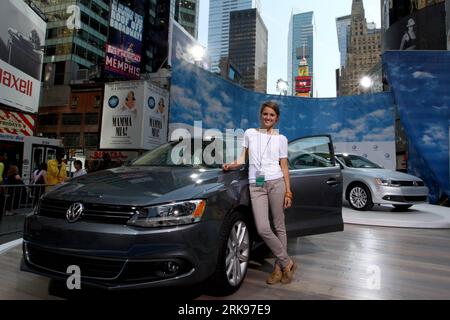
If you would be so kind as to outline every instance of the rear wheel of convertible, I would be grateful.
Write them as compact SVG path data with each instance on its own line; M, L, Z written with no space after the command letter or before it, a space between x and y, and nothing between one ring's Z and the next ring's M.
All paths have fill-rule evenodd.
M248 221L244 214L236 211L230 214L225 221L219 239L219 251L216 269L210 280L210 290L212 294L223 296L232 294L238 290L243 282L247 272L250 255L250 236L249 232Z

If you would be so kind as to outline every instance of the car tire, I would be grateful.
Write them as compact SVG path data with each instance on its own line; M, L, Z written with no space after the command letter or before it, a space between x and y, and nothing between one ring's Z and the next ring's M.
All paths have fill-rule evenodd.
M394 210L401 211L405 211L409 209L412 205L394 205L392 206L396 209Z
M373 206L371 194L367 186L361 183L359 183L351 186L348 190L348 201L351 208L355 210L362 211L370 210Z
M219 248L218 259L216 269L209 282L210 294L214 295L223 296L229 295L237 291L242 284L247 272L250 255L251 244L250 239L250 229L248 225L248 220L244 214L236 211L230 214L225 221L219 237Z

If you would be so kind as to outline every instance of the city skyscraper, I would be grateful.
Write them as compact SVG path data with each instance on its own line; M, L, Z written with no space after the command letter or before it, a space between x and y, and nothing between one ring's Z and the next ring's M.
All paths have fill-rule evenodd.
M251 90L266 93L267 89L267 57L268 31L257 9L249 9L230 12L229 52L229 60L237 66L241 74L241 83L243 87Z
M198 30L199 8L200 0L171 0L171 4L173 8L171 10L171 16L188 32L195 38L198 39Z
M344 16L336 18L336 25L338 41L338 46L340 54L340 65L341 67L346 65L347 53L348 39L349 41L350 35L351 15L346 15L348 16Z
M105 47L107 40L109 21L110 0L104 0L66 1L62 0L58 1L33 0L33 3L44 13L48 20L47 27L47 33L45 45L44 70L44 74L43 81L45 85L67 85L78 76L81 74L77 71L83 70L87 71L93 67L102 63L105 56ZM69 28L67 24L71 17L76 17L76 10L75 5L80 11L81 29L76 29L76 22L73 27Z
M347 61L345 67L341 68L341 75L339 79L338 92L340 96L359 94L372 89L363 87L360 82L364 77L368 77L373 71L377 64L379 64L381 59L380 55L381 51L381 29L374 29L374 24L367 24L362 0L353 0L352 5L351 17L350 36L348 40L347 57Z
M259 0L210 0L209 13L208 40L208 52L211 59L211 71L218 74L220 70L219 65L221 57L228 57L229 39L229 34L230 12L235 11L255 8L259 9L261 8Z
M309 68L309 74L312 78L311 93L315 91L313 90L314 84L314 62L313 58L314 32L314 15L312 11L310 12L292 14L289 25L288 42L288 84L290 88L289 92L293 95L295 95L295 79L298 75L298 68L303 57L305 57Z

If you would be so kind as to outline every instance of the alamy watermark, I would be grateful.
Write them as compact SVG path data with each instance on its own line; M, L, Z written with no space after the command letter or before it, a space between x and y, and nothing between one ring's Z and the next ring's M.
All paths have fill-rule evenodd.
M66 13L70 14L69 18L66 21L66 25L69 30L74 30L74 29L78 30L81 29L81 10L79 6L75 5L71 5L67 7L66 12Z
M238 159L238 164L244 164L244 160L240 157L242 150L242 146L244 139L244 130L240 128L234 129L226 129L224 133L218 129L203 129L202 125L202 121L195 121L194 126L189 129L185 128L178 128L172 131L169 141L180 141L172 150L171 155L171 162L176 165L198 165L202 164L211 165L220 165L226 163L230 163ZM279 141L274 139L270 142L271 148L264 148L268 142L266 141L261 141L262 149L265 149L265 154L269 155L270 153L278 150L278 146ZM257 160L250 157L249 161L251 165ZM262 133L267 133L266 129L258 129ZM203 144L204 142L209 142L205 147Z
M75 265L71 265L67 268L66 272L69 276L67 280L66 281L66 285L69 290L75 290L73 289L80 290L81 288L81 270L79 266Z

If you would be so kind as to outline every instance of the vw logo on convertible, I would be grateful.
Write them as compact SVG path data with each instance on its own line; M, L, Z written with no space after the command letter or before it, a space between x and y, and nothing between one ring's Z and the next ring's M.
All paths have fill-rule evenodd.
M66 213L66 217L67 221L71 223L76 222L80 218L83 213L84 207L82 203L73 203L69 208Z

